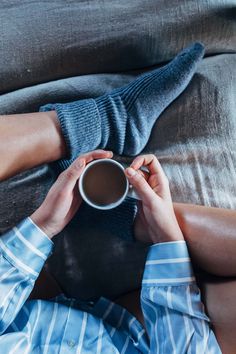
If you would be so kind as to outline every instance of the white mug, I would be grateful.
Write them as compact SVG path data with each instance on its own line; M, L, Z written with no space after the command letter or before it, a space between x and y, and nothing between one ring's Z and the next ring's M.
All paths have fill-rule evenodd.
M91 162L86 166L81 175L79 181L79 190L82 198L86 202L91 206L98 209L103 210L108 210L116 207L120 205L124 200L128 196L140 200L140 199L136 193L133 188L129 183L128 179L125 174L123 165L116 161L112 159L98 159L100 160L95 160ZM88 172L94 167L103 164L109 166L111 164L116 167L123 172L122 173L119 178L122 180L121 194L118 199L111 203L100 205L89 198L85 188L86 184L86 178L89 178ZM95 181L96 174L92 175L94 186L93 184L92 188L95 192L99 187L99 185L95 185L97 181ZM90 179L91 181L91 176Z

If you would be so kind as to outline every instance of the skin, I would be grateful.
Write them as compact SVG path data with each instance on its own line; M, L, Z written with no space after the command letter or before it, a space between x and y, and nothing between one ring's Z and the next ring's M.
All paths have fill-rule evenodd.
M1 164L0 175L0 182L15 175L21 172L32 168L41 164L58 160L66 155L66 146L55 111L49 112L40 112L23 114L7 115L6 116L0 115L0 160Z
M44 163L55 161L66 156L67 152L66 146L55 111L50 112L39 112L35 113L0 116L0 160L1 164L0 175L0 182L21 172ZM180 228L188 245L193 262L203 270L219 276L227 277L236 275L236 238L235 234L236 226L236 211L223 209L177 203L173 203L174 212ZM236 343L234 333L236 314L235 306L236 280L218 277L214 280L203 278L199 284L203 292L203 300L213 324L217 339L223 351L228 354L235 353ZM32 298L50 298L60 291L54 280L47 272L43 270L32 293ZM138 318L142 319L142 314L138 306L139 298L138 291L132 294L128 294L118 300L130 311L135 311ZM134 224L134 232L137 239L149 243L150 239L147 235L141 207L139 204L139 213ZM47 288L48 293L44 294Z
M168 181L160 164L154 155L144 155L136 158L131 165L125 172L130 182L138 193L141 200L141 208L142 222L146 228L145 240L145 242L156 243L183 240L183 235L176 218L173 207ZM112 158L113 153L101 150L97 150L80 156L67 170L60 174L57 180L51 188L42 204L30 217L48 236L51 239L60 232L70 221L77 211L82 201L82 199L78 192L77 186L79 178L87 163L100 158ZM131 313L135 314L142 324L144 323L139 301L130 301L134 296L139 298L139 291L131 294L127 294L116 302L126 307L127 301L131 304L128 308ZM143 166L147 166L150 174L148 179L146 180L139 169ZM43 282L50 279L44 271L41 278L38 281L38 289ZM55 285L53 288L48 290L48 295L60 293L60 289ZM31 295L31 299L40 296L40 290L36 289Z

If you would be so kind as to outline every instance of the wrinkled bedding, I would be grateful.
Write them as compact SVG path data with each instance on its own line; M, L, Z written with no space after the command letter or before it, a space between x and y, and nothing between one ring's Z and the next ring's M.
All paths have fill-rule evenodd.
M37 111L40 105L50 102L64 102L87 97L95 97L127 83L143 71L167 62L182 48L195 41L201 41L206 46L206 55L189 86L180 97L167 108L155 125L144 152L156 153L168 177L174 201L235 209L236 205L236 7L235 1L173 1L107 1L71 1L66 4L62 1L31 1L20 3L16 1L3 1L0 5L1 48L0 65L0 114L6 114ZM123 240L116 235L107 233L97 227L78 229L76 218L55 240L55 251L47 265L68 295L84 298L93 298L101 295L114 296L139 287L146 251L145 246ZM41 202L55 178L49 166L45 165L16 176L0 184L0 229L1 233L32 212ZM119 161L127 163L132 160L124 156L115 156Z

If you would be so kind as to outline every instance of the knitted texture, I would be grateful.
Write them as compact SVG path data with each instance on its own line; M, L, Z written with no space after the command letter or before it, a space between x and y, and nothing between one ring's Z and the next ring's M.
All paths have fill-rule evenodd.
M68 158L57 163L55 167L62 169L69 166L74 159L80 154L98 148L103 148L111 150L118 154L123 155L135 156L140 153L147 143L153 126L160 115L169 104L179 96L187 86L195 72L198 64L202 57L204 52L203 46L199 43L196 43L181 52L167 65L142 75L128 85L124 87L113 90L110 94L106 94L96 99L86 99L64 104L59 103L46 105L41 107L39 111L56 110L61 127L68 149Z
M56 110L68 151L68 157L51 165L59 172L67 168L78 155L99 148L109 149L118 154L134 156L140 153L147 143L153 126L160 115L169 104L179 96L187 86L195 72L198 64L204 53L204 48L200 43L196 43L184 50L165 66L144 74L126 86L115 90L96 99L85 99L63 104L48 104L41 107L40 111ZM122 205L112 210L100 213L85 205L79 214L83 216L81 222L85 225L90 220L96 220L95 215L99 217L95 223L97 227L131 241L133 223L137 208L134 200L127 198Z

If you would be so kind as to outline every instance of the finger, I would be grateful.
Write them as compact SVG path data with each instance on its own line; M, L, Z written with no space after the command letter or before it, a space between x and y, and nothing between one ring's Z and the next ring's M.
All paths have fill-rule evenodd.
M114 155L111 151L99 150L95 150L81 155L69 166L69 168L62 173L59 178L61 183L64 187L67 186L67 188L73 189L83 170L87 163L95 159L106 158L110 158Z
M137 170L137 174L138 172L147 182L150 176L150 173L147 172L140 169L141 170Z
M158 180L158 184L159 183L163 184L167 179L163 169L162 169L161 165L155 155L151 154L146 154L148 155L141 155L135 158L130 167L134 168L136 170L143 166L147 167L151 174L152 175L154 175L155 174Z
M153 199L158 197L149 185L143 176L132 168L128 167L125 171L125 173L129 181L135 189L141 199L143 203L147 205L151 203Z
M63 189L70 190L72 191L75 186L75 185L83 171L83 170L85 167L85 159L81 157L78 157L69 167L69 168L62 173L60 175L58 178L58 188Z
M113 156L113 152L111 151L99 150L95 150L90 152L89 152L82 155L80 157L84 158L86 164L96 159L107 158L112 158Z

